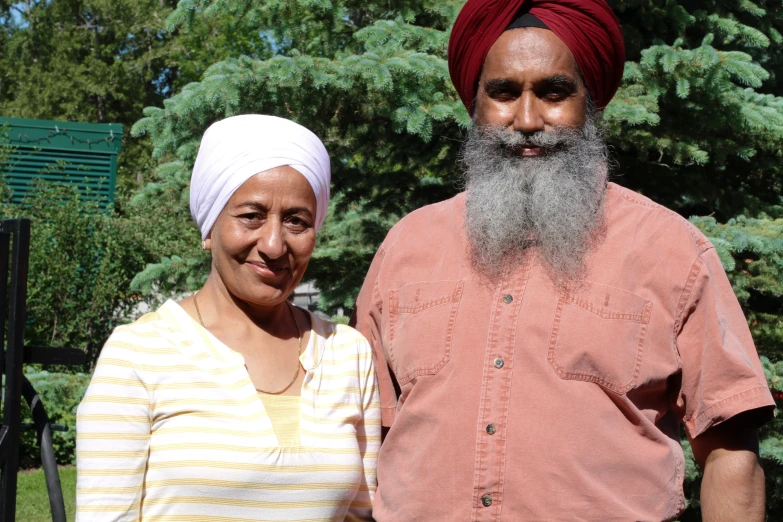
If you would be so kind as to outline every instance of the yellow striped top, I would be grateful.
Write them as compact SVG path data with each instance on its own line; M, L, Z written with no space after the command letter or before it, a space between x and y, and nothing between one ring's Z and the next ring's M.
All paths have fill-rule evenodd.
M366 340L350 327L323 321L311 314L312 336L300 359L306 374L301 392L299 446L281 446L265 409L249 377L242 356L223 344L193 320L179 305L171 301L130 325L118 327L104 346L91 382L77 414L77 521L294 521L371 520L371 508L376 485L376 464L380 443L380 409L371 351Z
M301 405L301 398L298 396L286 396L282 395L266 394L259 392L258 397L260 398L269 417L275 434L281 446L291 446L299 444L299 421Z

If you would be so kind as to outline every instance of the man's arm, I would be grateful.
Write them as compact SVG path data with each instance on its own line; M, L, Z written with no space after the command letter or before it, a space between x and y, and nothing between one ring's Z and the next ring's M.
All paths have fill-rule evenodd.
M680 357L682 371L678 395L672 406L683 421L697 461L704 471L701 492L702 515L706 522L736 520L758 522L764 521L764 475L758 461L758 439L757 428L773 417L774 403L744 315L715 249L710 246L695 259L678 306L675 347Z
M755 412L751 411L736 416L708 430L690 441L697 462L704 472L701 488L701 501L702 517L705 522L741 521L754 522L763 522L765 518L765 490L764 473L760 465L758 454L759 448L757 426L758 422L753 419Z

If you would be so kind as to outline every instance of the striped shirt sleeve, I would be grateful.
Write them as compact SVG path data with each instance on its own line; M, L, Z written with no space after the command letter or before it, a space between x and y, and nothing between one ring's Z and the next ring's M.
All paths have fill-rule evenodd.
M380 400L376 374L370 347L365 338L359 335L359 354L366 357L358 357L359 367L360 386L363 414L361 421L357 424L356 431L363 463L364 472L362 482L356 495L349 507L345 522L360 521L373 521L371 514L377 483L376 469L377 465L377 458L381 443L381 428L379 402Z
M87 392L77 411L77 439L76 446L77 468L77 522L123 522L140 520L142 492L150 441L150 398L133 361L137 361L140 355L133 344L123 342L122 332L119 328L107 342L103 349Z

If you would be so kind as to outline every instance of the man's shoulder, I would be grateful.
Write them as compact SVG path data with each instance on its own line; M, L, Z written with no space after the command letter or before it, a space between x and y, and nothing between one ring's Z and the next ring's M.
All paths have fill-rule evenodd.
M713 246L703 233L689 221L680 215L643 195L614 183L609 183L607 190L609 198L609 211L613 225L622 228L630 227L637 231L644 228L648 233L641 236L650 237L657 237L670 244L674 243L681 247L690 246L700 254Z
M415 210L404 217L392 227L383 243L382 247L388 251L400 241L407 241L419 242L423 239L439 236L450 233L461 233L465 200L465 193L463 192L447 200L425 206Z

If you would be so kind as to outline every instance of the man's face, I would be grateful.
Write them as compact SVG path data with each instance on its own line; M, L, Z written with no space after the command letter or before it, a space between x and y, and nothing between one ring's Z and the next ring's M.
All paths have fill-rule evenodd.
M563 127L582 128L587 118L587 91L578 71L578 67L571 51L552 31L538 28L524 28L505 31L491 48L484 63L478 89L474 117L476 125L487 125L500 126L526 135L542 131L547 132ZM514 153L523 157L534 157L542 154L546 151L538 146L527 144L515 148Z
M462 152L462 161L465 166L466 198L465 228L472 251L474 265L482 273L497 278L504 268L532 250L555 281L567 285L585 276L588 254L601 237L604 221L602 204L608 173L608 155L599 124L600 113L588 110L588 96L571 53L553 33L544 29L527 28L507 31L492 48L484 65L474 119Z

